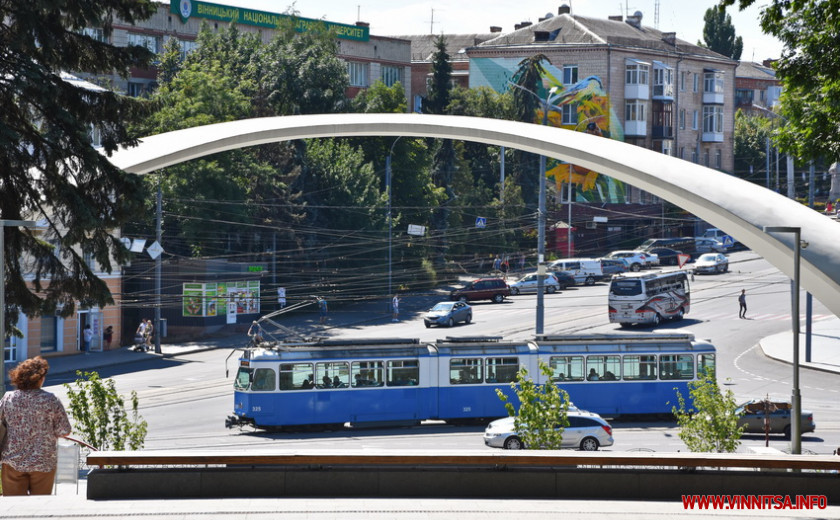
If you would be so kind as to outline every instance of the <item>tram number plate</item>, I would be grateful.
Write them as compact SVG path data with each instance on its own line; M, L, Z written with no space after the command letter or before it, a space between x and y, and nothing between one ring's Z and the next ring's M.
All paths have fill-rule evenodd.
M259 406L253 406L251 411L254 412L259 412L261 411L261 407Z
M461 410L464 412L471 412L471 407L465 407Z

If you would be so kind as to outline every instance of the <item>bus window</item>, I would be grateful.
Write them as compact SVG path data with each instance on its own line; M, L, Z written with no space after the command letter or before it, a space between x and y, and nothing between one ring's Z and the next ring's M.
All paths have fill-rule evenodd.
M645 380L656 379L656 355L625 355L623 359L623 378L626 380Z
M659 361L660 379L667 380L689 380L694 378L693 356L690 353L683 355L660 355Z
M379 361L367 361L363 362L353 362L351 366L352 382L352 387L378 387L384 385L383 371L383 362Z
M586 360L587 380L593 381L604 380L615 380L620 379L621 375L620 366L620 356L615 355L603 356L587 356Z
M276 374L274 370L270 368L257 368L254 372L253 380L251 388L254 391L272 391L276 390Z
M548 362L552 370L552 381L556 382L561 381L584 381L584 361L583 356L552 356Z
M519 362L517 357L511 357L507 358L487 358L486 363L487 383L502 383L515 382L517 373L519 369Z
M418 383L419 375L418 360L397 360L395 361L388 361L388 373L387 386L416 386Z
M714 379L715 375L715 354L697 354L697 374L698 378L703 377L707 371Z
M234 388L241 390L245 390L249 387L251 379L251 369L247 367L239 367L236 378L234 381Z
M316 364L316 388L346 388L349 384L349 375L348 364L345 362L322 362Z
M618 280L613 280L610 286L610 292L615 295L620 296L636 296L642 294L642 284L640 280L636 279L620 279Z
M483 379L482 374L482 358L454 358L450 360L450 384L471 384L482 383Z
M280 364L280 390L285 390L308 389L314 388L314 374L311 363L298 363L292 364Z

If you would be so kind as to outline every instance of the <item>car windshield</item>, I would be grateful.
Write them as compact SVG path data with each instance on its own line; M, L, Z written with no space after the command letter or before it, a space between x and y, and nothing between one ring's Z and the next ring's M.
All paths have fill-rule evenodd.
M704 261L708 262L712 262L716 261L716 255L712 254L706 254L701 256L701 257L697 260L701 262Z
M430 310L435 311L448 311L452 309L454 305L454 303L448 302L442 302L437 304Z
M617 296L634 296L642 293L641 284L641 280L614 280L610 287L610 291Z

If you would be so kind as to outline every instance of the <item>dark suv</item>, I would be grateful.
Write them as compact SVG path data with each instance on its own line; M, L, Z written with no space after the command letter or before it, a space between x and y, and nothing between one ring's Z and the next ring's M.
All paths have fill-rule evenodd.
M499 278L483 278L472 281L462 288L451 291L450 295L450 299L454 301L462 301L491 300L496 303L501 303L505 297L510 296L510 289L503 279Z

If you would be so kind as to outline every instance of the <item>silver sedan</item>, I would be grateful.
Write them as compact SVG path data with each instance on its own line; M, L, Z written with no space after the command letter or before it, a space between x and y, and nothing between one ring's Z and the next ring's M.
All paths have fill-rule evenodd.
M717 253L707 253L700 256L695 263L693 267L694 272L699 274L706 273L712 274L717 273L724 273L728 271L728 259L725 254Z
M427 328L436 325L440 326L445 325L451 327L460 321L468 325L472 319L472 308L465 302L458 301L456 302L441 302L435 305L424 317L424 323Z

